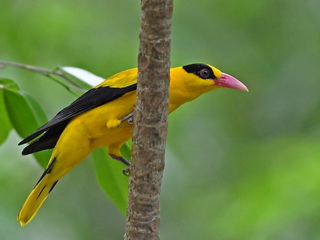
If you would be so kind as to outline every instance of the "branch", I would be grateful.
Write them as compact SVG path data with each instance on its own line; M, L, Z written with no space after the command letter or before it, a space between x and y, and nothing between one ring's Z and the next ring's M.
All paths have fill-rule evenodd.
M0 68L5 68L3 67L11 66L23 69L29 70L35 72L40 73L48 77L51 77L51 75L55 75L60 77L62 78L71 84L78 88L81 88L81 86L77 85L62 72L57 70L52 70L39 67L35 66L29 65L13 62L6 61L0 60Z
M137 99L134 117L134 123L133 142L131 175L129 181L129 203L127 213L125 240L155 240L160 238L160 191L164 167L165 145L166 141L167 129L168 99L169 76L170 60L170 43L171 21L173 4L171 0L141 0L141 7L142 11L140 37L140 45L138 63L139 71L137 93Z

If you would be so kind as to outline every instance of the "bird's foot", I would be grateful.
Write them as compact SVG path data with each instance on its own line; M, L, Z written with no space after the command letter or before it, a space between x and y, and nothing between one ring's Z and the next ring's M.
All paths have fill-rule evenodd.
M124 158L120 156L110 155L111 157L112 158L126 165L127 166L129 167L123 170L123 174L126 176L130 176L130 168L129 168L131 164L129 161Z
M126 168L123 170L123 174L128 177L130 176L131 172L130 173L130 168Z
M129 167L131 164L129 161L124 158L120 156L110 155L111 157L112 158L123 163L124 164Z
M130 113L121 119L121 122L123 122L127 120L128 120L128 124L133 124L133 122L134 112L132 112Z

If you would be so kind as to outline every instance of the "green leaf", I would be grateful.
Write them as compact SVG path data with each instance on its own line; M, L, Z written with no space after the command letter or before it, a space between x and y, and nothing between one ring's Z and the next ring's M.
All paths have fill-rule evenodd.
M52 153L52 150L47 150L45 151L44 151L33 153L33 155L37 161L42 167L44 170L47 166L47 165Z
M3 93L5 105L7 110L8 115L12 125L20 136L24 138L34 131L44 123L47 121L46 116L37 102L29 96L15 88L4 88L4 93ZM50 151L45 151L34 155L38 161L42 166L46 166L47 163L50 158Z
M44 124L48 121L47 117L45 113L37 101L29 95L25 94L24 95L29 102L37 120L37 123L40 123L38 127L42 126Z
M2 87L2 89L6 89L19 90L19 88L17 84L12 80L11 79L1 78L0 80L0 84Z
M4 88L9 84L13 82L14 83L12 80L6 79L0 79L0 145L2 145L5 141L7 138L9 134L12 129L12 124L11 126L10 120L8 116L4 100Z
M71 79L77 85L85 89L89 89L94 86L97 85L103 81L104 81L104 78L98 76L86 70L80 68L64 66L58 66L58 69L61 71Z
M109 198L111 199L120 211L121 213L125 215L128 203L128 177L121 172L127 167L124 164L113 159L107 154L106 148L96 149L92 154L94 163L94 165L98 181L101 187ZM131 151L128 145L126 143L121 150L122 154L130 160Z
M132 145L132 140L130 140L125 144L123 145L121 149L121 153L125 158L130 160L131 159Z
M32 107L25 94L20 91L13 90L9 89L5 89L4 93L4 97L6 105L7 110L11 121L18 134L23 138L27 137L30 133L37 129L40 125Z

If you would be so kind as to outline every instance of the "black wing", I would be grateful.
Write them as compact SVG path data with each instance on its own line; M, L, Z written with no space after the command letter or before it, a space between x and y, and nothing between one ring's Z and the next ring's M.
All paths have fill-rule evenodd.
M91 89L84 94L68 106L59 112L56 116L20 142L19 145L24 144L32 140L40 135L44 133L41 137L34 141L23 150L22 154L26 155L35 152L47 149L53 148L58 140L61 134L67 125L70 119L82 113L107 103L116 99L120 97L126 93L136 90L137 85L134 84L129 86L122 88L100 87Z

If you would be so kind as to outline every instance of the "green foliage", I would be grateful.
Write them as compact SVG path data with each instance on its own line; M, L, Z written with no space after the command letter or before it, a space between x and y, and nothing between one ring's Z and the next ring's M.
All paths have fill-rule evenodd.
M3 123L3 131L1 131L2 143L7 138L8 134L12 127L14 128L22 139L26 137L42 125L47 122L47 118L45 114L37 101L36 101L30 96L21 91L18 86L14 81L7 79L0 79L1 86L0 91L3 96L3 115L0 119ZM118 208L122 214L125 214L128 201L128 178L122 174L123 164L115 161L111 157L107 155L105 147L93 152L93 158L98 180L102 188ZM79 68L63 67L58 67L70 81L68 81L60 77L59 79L55 78L54 81L59 83L72 93L74 93L72 85L78 86L78 90L82 89L83 91L92 87L94 80L97 84L103 80L103 79L85 70ZM50 158L51 151L44 151L33 154L43 168L45 168ZM131 158L131 151L128 143L121 150L125 156L129 159Z
M19 88L15 82L11 80L7 79L1 79L0 82L3 87L3 99L5 109L4 115L7 122L4 122L4 133L6 133L6 126L10 126L9 130L13 127L22 138L26 137L36 129L40 126L47 121L46 117L43 111L38 103L30 96L19 90ZM34 154L35 157L42 166L45 167L50 157L50 152L42 152Z
M58 66L58 69L66 76L70 79L70 83L83 89L88 89L93 86L97 85L102 82L104 78L96 76L96 75L86 70L80 68L63 66Z
M320 155L318 148L320 141L320 80L320 62L319 1L244 1L202 0L191 2L176 0L174 8L172 38L172 67L201 61L209 63L238 78L248 86L250 93L224 89L218 90L183 106L170 116L166 164L161 201L161 239L282 240L320 239L319 231L320 207L319 183ZM52 1L15 1L3 0L1 4L0 38L1 58L52 69L57 65L80 67L105 78L124 69L136 67L137 58L139 23L139 1L78 1L62 0ZM21 139L14 135L8 124L3 124L0 130L0 142L6 140L0 147L0 191L1 221L0 234L5 240L48 238L65 240L100 239L123 239L124 217L115 210L114 204L99 191L94 183L89 160L80 165L59 183L46 203L32 223L25 229L21 230L15 220L18 211L27 194L41 174L40 170L24 157L19 158L20 150L15 146ZM20 88L40 103L47 116L51 117L76 97L61 86L42 76L13 68L0 69L0 78L11 78L18 82ZM124 167L115 161L101 159L101 163L114 164L117 169L113 169L114 178L127 179L121 173ZM0 89L0 123L7 122L2 97L4 89ZM99 171L94 163L98 178L104 177L104 170Z
M6 86L7 86L12 83L12 81L8 79L0 79L0 124L1 128L0 135L0 146L7 138L12 128L12 126L10 122L5 104L4 97L4 93Z
M27 137L30 133L40 125L39 119L36 115L34 107L24 93L18 90L5 89L4 93L4 97L7 110L10 120L13 126L20 136L23 138Z
M122 174L122 172L124 165L121 163L116 161L109 156L106 151L106 148L102 148L95 150L92 154L92 156L97 177L97 179L101 187L106 194L113 202L117 207L121 213L125 215L126 210L128 202L128 178ZM64 67L60 66L59 69L70 79L72 79L72 83L84 89L88 89L92 86L99 84L104 79L93 74L83 69L71 67ZM131 159L131 148L129 147L129 143L126 143L121 150L124 155L127 159Z
M0 92L0 109L1 113L0 122L1 126L0 137L0 143L4 142L8 136L11 129L14 128L18 133L21 137L25 137L29 134L31 130L35 129L47 120L44 113L37 102L32 98L19 90L19 88L15 82L9 79L0 79L0 83L1 87ZM36 158L43 167L45 167L50 155L48 152L36 153L35 156Z
M119 209L121 213L125 215L128 202L128 177L122 174L122 172L125 167L123 163L118 162L111 158L107 153L105 148L101 148L103 149L98 149L93 152L92 155L94 161L94 165L98 180L101 187L107 195ZM130 150L126 143L121 151L128 159L130 159Z

